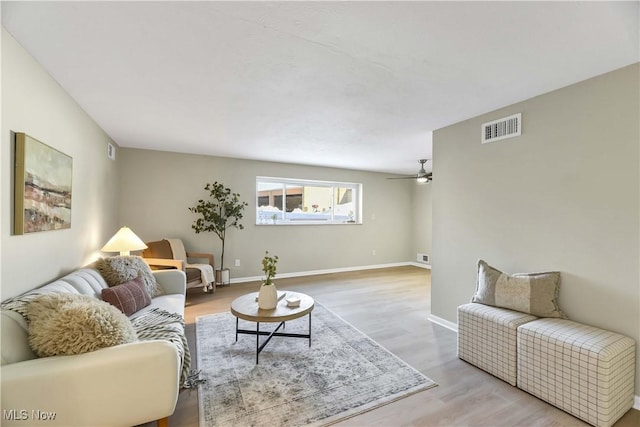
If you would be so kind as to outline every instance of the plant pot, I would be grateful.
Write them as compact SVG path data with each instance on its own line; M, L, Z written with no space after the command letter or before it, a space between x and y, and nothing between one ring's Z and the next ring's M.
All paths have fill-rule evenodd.
M258 305L260 309L266 310L270 310L275 308L277 304L277 290L275 284L268 285L262 284L259 291L258 298Z
M215 277L216 285L220 286L224 285L228 285L230 282L230 270L226 268L222 269L223 270L217 269L215 272Z

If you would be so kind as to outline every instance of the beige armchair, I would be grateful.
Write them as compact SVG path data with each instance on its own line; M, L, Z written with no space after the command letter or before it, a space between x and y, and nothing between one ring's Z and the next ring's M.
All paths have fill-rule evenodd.
M185 272L187 277L187 288L201 286L204 292L210 291L215 292L215 277L214 258L213 254L208 253L186 252L183 244L180 239L163 239L163 240L145 243L149 247L143 251L142 256L146 263L153 269L175 268ZM206 263L191 263L195 261L206 261Z

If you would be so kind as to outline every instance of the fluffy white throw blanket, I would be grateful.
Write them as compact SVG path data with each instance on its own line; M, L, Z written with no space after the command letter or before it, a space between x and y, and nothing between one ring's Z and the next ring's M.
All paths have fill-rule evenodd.
M174 238L164 238L169 242L173 255L173 259L182 260L185 264L185 268L194 268L200 270L202 284L205 291L215 280L214 272L212 266L208 264L192 264L188 263L186 252L182 240Z

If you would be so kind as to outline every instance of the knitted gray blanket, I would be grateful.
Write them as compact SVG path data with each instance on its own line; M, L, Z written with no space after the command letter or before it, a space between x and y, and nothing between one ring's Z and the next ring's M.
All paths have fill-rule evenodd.
M190 372L191 360L190 352L184 330L184 321L181 315L168 312L158 308L154 308L131 321L140 341L161 340L165 340L175 345L178 350L182 366L180 383L182 388L189 388L193 386L193 379Z

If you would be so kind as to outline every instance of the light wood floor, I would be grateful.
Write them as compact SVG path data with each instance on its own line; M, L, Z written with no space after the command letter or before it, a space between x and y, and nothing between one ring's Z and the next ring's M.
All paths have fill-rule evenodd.
M428 320L430 309L430 270L408 266L403 267L275 280L279 289L299 291L310 295L406 362L439 384L439 386L341 422L338 426L586 426L589 425L457 358L455 333ZM187 335L195 364L195 318L207 314L228 311L231 301L238 296L258 289L258 282L221 287L213 294L206 294L198 289L189 289L185 316ZM197 390L185 390L180 394L176 411L169 421L170 427L198 427L198 413ZM640 411L631 410L614 426L619 427L640 427ZM154 423L144 425L151 427Z

